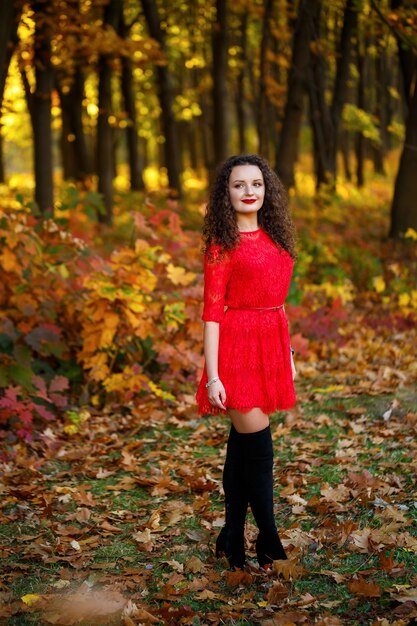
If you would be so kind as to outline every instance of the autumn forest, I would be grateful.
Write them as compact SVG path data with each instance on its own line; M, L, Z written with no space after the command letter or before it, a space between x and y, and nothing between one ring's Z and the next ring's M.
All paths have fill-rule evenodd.
M0 623L9 625L62 624L138 626L142 624L237 625L410 626L417 621L417 361L417 8L414 0L1 0L0 9ZM272 414L275 512L288 561L275 561L268 572L257 567L255 556L256 525L250 514L245 527L248 567L234 570L214 553L215 538L224 522L222 475L229 425L227 416L198 415L194 396L203 369L203 267L201 232L208 191L217 166L231 154L256 153L265 156L286 187L297 234L297 254L286 309L296 368L296 407Z

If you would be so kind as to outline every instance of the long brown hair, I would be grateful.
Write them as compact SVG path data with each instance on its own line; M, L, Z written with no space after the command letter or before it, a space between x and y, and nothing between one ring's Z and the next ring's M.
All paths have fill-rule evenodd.
M229 179L233 168L242 165L255 165L262 171L265 187L265 195L263 205L258 214L258 224L271 238L275 243L283 248L295 259L295 231L288 207L288 197L283 185L266 160L255 153L229 157L218 169L212 187L206 210L202 232L205 252L209 249L212 244L219 244L224 251L232 250L238 243L240 239L236 216L236 212L231 203L228 188Z

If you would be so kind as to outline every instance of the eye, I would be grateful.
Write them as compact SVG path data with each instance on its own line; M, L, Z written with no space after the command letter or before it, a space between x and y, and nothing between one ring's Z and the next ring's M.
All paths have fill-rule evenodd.
M257 187L262 187L262 183L260 182L256 182L255 185Z

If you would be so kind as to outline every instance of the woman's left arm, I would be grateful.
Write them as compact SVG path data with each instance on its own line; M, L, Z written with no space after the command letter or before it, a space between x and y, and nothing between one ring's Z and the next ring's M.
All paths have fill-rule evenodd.
M291 365L292 375L293 381L295 378L297 373L296 370L294 362L293 354L291 351Z

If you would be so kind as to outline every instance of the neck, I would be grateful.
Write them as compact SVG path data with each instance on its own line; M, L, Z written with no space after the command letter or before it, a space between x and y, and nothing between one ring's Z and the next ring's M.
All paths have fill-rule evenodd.
M249 215L247 218L243 219L242 218L237 220L237 225L240 232L245 232L257 230L259 227L257 218L257 214L253 217L249 218Z

